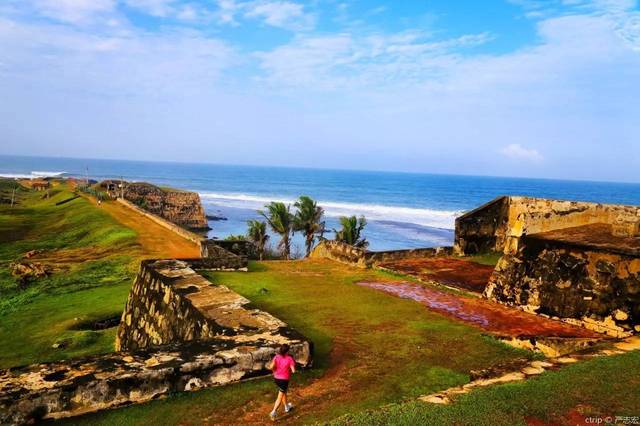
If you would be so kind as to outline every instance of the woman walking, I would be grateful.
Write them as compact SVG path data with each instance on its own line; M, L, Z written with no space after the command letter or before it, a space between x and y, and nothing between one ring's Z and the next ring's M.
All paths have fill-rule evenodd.
M290 378L292 373L295 373L295 361L289 353L290 348L288 344L284 344L280 347L278 352L267 367L273 371L274 380L278 390L278 395L271 413L270 414L270 418L275 421L277 416L277 411L281 404L283 404L285 413L289 413L293 408L292 404L289 403L287 399L287 394Z

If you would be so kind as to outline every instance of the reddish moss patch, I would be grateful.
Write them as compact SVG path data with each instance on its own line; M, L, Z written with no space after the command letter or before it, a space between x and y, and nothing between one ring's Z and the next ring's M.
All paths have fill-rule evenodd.
M415 258L383 263L380 266L387 269L412 276L421 279L433 281L446 285L461 288L480 293L484 290L494 269L494 266L484 265L460 259L441 257L434 257L432 258Z
M575 337L594 338L600 336L593 332L557 321L552 320L477 298L466 297L408 282L359 282L358 285L369 287L400 297L414 300L426 306L432 310L500 335L515 337Z

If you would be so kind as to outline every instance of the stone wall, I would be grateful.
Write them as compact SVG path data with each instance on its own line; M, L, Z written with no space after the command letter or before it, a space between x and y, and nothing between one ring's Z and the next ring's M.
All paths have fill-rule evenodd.
M253 242L245 240L217 240L207 240L207 243L216 245L223 248L228 251L239 256L243 256L249 259L256 259L258 258L255 244Z
M431 257L452 254L452 247L446 247L424 248L400 250L378 251L369 251L351 246L334 240L323 240L311 251L310 258L325 258L358 267L365 268L373 267L381 263L410 258Z
M300 367L310 367L312 359L312 345L292 330L284 329L276 340L235 341L231 339L218 339L187 344L177 343L131 353L123 352L58 362L40 364L0 371L0 425L37 423L40 419L54 419L80 415L104 409L145 402L177 392L198 390L204 388L229 384L243 379L270 374L265 366L276 353L279 343L285 341L291 345L291 352Z
M493 251L501 251L507 234L509 213L509 197L499 197L457 218L455 222L455 242L454 249L457 254L462 255L472 255L480 253L485 253Z
M217 242L217 240L207 240L202 242L201 247L201 259L198 263L197 268L210 270L237 271L241 270L246 272L248 264L248 257L244 255L238 255L220 246Z
M202 230L209 229L207 219L198 193L193 192L161 188L151 184L142 182L124 182L124 198L151 213L183 227L194 230ZM119 197L119 181L102 181L101 186L107 190L112 189L109 193L115 197Z
M529 311L554 317L617 337L640 331L640 240L632 237L618 237L613 234L612 225L597 224L538 234L523 236L516 252L502 256L484 292L485 297L498 302L521 307Z
M36 365L0 371L0 424L24 424L47 418L57 418L78 415L107 408L148 401L177 391L190 391L234 382L246 378L269 374L265 366L281 344L289 343L293 355L300 367L311 367L313 350L312 343L267 312L249 308L249 301L224 286L214 284L197 274L188 262L175 260L143 261L130 295L118 330L116 345L118 353Z
M236 336L240 334L257 338L275 336L285 324L265 312L245 308L249 301L222 285L215 285L194 271L191 266L199 266L203 260L185 261L173 260L150 260L143 261L130 293L117 334L116 343L116 350L135 350L151 346L183 341L203 340L225 336Z
M553 200L513 196L511 197L500 197L484 205L461 216L456 220L455 251L460 254L473 254L491 251L510 253L517 252L520 238L524 235L569 228L578 226L601 223L615 225L615 231L623 235L637 234L640 220L640 207L602 204L583 202Z
M312 258L325 258L344 263L358 267L365 268L369 267L366 261L366 250L354 247L347 244L332 240L321 240L312 251L309 257Z

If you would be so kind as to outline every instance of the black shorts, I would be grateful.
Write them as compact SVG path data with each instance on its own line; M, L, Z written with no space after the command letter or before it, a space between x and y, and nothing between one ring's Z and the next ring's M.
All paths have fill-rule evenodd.
M275 378L274 381L280 392L287 393L289 384L289 380L279 379Z

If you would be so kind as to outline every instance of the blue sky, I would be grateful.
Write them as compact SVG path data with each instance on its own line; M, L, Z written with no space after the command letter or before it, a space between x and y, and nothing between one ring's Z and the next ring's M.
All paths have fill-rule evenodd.
M363 169L606 180L640 181L640 10L635 0L489 0L477 1L203 0L4 0L0 5L0 154L38 155Z

